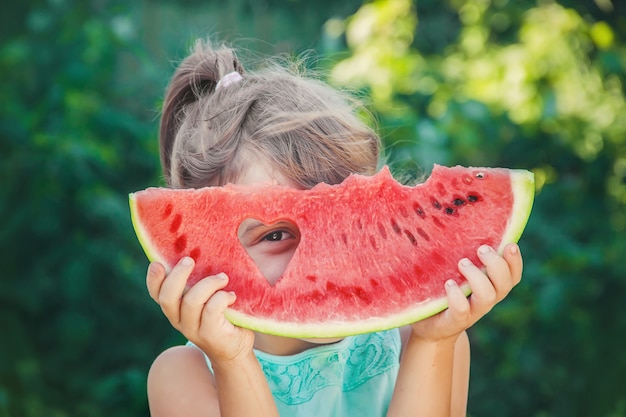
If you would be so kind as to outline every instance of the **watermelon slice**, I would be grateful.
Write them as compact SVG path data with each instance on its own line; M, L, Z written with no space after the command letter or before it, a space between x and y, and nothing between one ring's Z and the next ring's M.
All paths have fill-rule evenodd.
M479 264L475 250L485 243L501 251L505 245L519 239L530 215L534 194L534 176L529 171L492 168L445 167L436 165L426 182L412 187L399 184L386 167L374 176L352 175L339 185L320 184L309 190L298 190L275 185L257 186L229 185L196 189L151 188L130 194L131 216L136 233L149 259L163 263L168 270L184 256L192 256L197 263L189 282L190 286L205 276L224 272L230 277L226 290L236 291L237 300L227 312L227 318L236 325L267 333L293 337L337 337L398 327L434 315L447 307L444 282L454 278L469 295L469 287L458 271L457 263L464 256ZM300 241L282 276L271 285L238 240L238 228L245 219L256 219L268 225L284 220L296 224L300 234Z

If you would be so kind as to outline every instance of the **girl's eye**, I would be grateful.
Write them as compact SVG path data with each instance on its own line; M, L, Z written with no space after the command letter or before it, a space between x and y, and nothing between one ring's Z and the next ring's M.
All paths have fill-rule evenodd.
M290 234L288 232L282 231L278 230L280 231L274 231L266 235L261 239L265 241L275 242L280 241L284 239L289 238Z

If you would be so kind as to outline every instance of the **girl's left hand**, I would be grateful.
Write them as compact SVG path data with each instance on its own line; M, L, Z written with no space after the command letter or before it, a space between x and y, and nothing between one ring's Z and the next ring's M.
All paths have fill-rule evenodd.
M478 250L478 256L484 267L485 272L467 259L462 259L459 263L459 271L467 280L473 293L468 298L452 279L445 284L448 301L448 308L442 312L432 317L412 324L413 335L426 340L435 341L455 337L470 327L486 314L499 302L506 297L513 287L521 281L523 263L519 248L516 244L508 244L500 256L494 249L488 246L481 246Z

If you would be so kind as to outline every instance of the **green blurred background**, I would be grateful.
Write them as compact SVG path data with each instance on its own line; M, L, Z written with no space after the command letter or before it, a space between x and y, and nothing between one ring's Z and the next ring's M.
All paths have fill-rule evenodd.
M526 259L523 283L471 331L473 354L469 409L471 416L575 416L626 417L625 297L626 293L626 45L626 9L622 0L426 0L422 1L250 0L217 1L27 0L3 5L0 21L0 216L0 266L0 416L147 416L145 377L151 361L163 348L183 342L147 295L143 281L147 262L133 233L128 213L127 193L162 183L159 171L156 137L160 99L175 65L196 37L217 36L259 53L309 53L309 64L327 71L329 82L360 89L374 112L387 149L387 161L398 175L426 175L433 163L498 166L531 169L536 173L538 190L533 214L520 243Z

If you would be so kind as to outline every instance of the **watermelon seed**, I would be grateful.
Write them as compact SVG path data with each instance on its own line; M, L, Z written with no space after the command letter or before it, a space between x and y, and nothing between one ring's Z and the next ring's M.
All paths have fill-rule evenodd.
M403 217L408 218L409 216L409 214L405 206L399 206L398 209L400 213Z
M436 185L436 187L440 195L442 196L446 195L446 187L440 182L439 181Z
M401 229L400 228L395 220L396 219L391 219L391 222L392 228L396 234L400 234L401 233Z
M471 184L473 181L472 177L466 174L464 175L463 176L463 181L467 184Z
M182 215L180 214L176 214L171 224L169 229L172 234L176 233L180 227L182 223Z
M445 228L445 226L443 222L438 218L437 217L433 217L433 221L435 224L437 226L441 228Z
M413 246L417 246L418 242L414 235L409 231L408 230L404 230L404 232L406 236L409 240Z
M475 174L476 178L480 179L484 179L485 177L485 173L481 172L479 172Z
M471 203L476 202L480 200L480 197L478 195L474 194L469 194L467 200Z
M448 215L454 215L458 216L458 213L456 209L452 207L448 206L445 209L445 213Z
M190 257L197 261L199 259L201 252L200 248L196 247L190 251Z
M173 205L170 203L168 203L165 207L162 218L165 219L171 215L173 209Z
M187 240L186 235L180 235L176 240L174 244L175 249L177 253L182 253L185 249L187 244Z
M349 293L354 296L355 296L361 300L367 305L371 304L372 302L372 297L361 287L352 287L354 288L349 288Z
M419 235L424 239L427 241L430 241L430 238L428 234L421 228L417 228L416 230Z
M457 206L461 206L466 204L466 201L464 199L460 198L455 198L453 202L454 205Z
M382 224L383 223L378 222L378 226L379 232L381 236L383 239L387 239L387 234L386 230Z
M325 298L324 294L320 291L318 290L314 290L314 291L307 293L302 294L297 298L299 299L301 303L312 304L316 304L320 302Z
M414 210L417 215L422 218L425 218L426 216L425 212L421 206L416 202L414 202L413 205Z
M361 287L339 286L331 282L327 282L326 289L328 294L335 293L348 302L354 301L355 298L359 299L366 304L370 304L372 300L368 293Z
M442 208L441 204L433 197L431 197L431 202L434 208L438 209L438 210Z
M344 233L342 233L341 236L341 238L344 244L347 245L348 243L347 239L347 235Z

